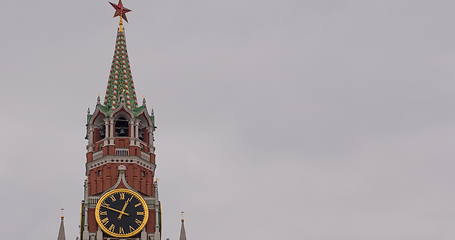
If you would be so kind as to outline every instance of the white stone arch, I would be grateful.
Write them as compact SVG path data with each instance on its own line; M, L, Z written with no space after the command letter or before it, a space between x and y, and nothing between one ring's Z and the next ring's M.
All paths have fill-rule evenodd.
M91 143L95 143L101 140L106 138L107 134L106 121L105 122L106 117L98 108L94 113L88 124L89 132L89 139Z
M133 136L132 122L134 118L133 117L131 113L124 109L121 109L113 114L112 116L113 124L112 123L113 129L113 136L116 137L128 137Z
M150 142L150 133L152 130L152 121L151 123L149 116L148 118L145 112L143 112L138 116L136 117L137 127L137 138L138 138L142 141L146 142ZM148 140L148 141L145 140L149 139Z

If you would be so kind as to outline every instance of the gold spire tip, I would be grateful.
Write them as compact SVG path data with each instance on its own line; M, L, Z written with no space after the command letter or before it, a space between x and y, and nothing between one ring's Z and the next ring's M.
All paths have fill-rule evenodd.
M120 17L119 26L119 32L123 32L124 30L123 23L123 19L124 18Z

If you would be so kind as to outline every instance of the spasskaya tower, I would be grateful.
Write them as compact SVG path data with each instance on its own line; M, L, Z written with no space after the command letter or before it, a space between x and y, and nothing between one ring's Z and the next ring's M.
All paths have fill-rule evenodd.
M123 21L127 21L126 13L131 11L124 7L121 0L118 4L110 3L115 9L115 17L119 17L120 21L118 26L114 53L106 91L104 101L98 97L96 107L92 113L89 109L87 116L87 130L86 177L84 188L84 199L81 206L81 224L80 239L87 240L132 239L139 240L161 240L161 221L160 202L158 198L158 187L154 177L156 167L155 160L154 135L155 127L153 111L148 112L145 99L138 105L127 51L125 31Z

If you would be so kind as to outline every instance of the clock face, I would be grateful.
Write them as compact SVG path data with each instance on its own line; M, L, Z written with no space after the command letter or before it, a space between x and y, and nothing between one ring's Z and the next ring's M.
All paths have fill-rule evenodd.
M148 208L144 199L137 193L128 189L115 189L104 194L99 200L96 206L95 213L96 220L100 228L106 233L114 237L130 237L139 233L146 224L148 219Z

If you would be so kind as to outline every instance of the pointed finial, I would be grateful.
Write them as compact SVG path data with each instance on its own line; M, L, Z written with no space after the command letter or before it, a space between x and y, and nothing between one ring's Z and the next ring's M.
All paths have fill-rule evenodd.
M62 208L60 209L61 213L61 219L63 222L64 216L64 208Z
M146 104L146 100L144 96L142 102L143 102L143 106L147 105Z
M184 211L182 211L180 212L181 216L181 220L183 223L184 219Z
M97 99L97 104L100 104L100 96L98 94Z
M88 107L88 109L87 114L90 115L90 107Z
M119 32L124 32L123 18L121 17L120 16L119 27Z
M186 234L184 224L184 219L183 215L184 213L182 210L181 215L182 215L181 224L181 228L179 240L186 240L187 238L186 239Z

